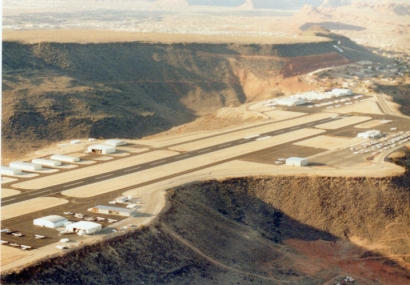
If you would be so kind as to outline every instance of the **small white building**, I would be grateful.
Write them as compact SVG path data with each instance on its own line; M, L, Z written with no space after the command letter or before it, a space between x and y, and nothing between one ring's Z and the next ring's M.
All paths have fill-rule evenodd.
M369 138L378 138L382 137L382 133L380 131L376 130L370 130L365 132L359 133L358 132L357 137L362 138L368 139Z
M114 153L116 152L116 148L112 146L108 145L99 144L97 145L92 145L88 147L88 152L91 153L96 153L105 154Z
M63 155L52 155L50 158L50 159L59 161L71 163L78 162L80 161L80 158L78 157Z
M76 233L80 235L84 235L87 234L87 235L96 233L97 232L102 230L102 225L97 223L86 221L81 221L79 222L70 224L66 226L66 231L69 232Z
M81 143L81 141L77 139L75 140L70 141L70 144L77 144Z
M95 213L106 214L123 216L127 216L128 217L133 216L133 215L136 211L135 209L131 209L116 207L106 206L102 205L98 205L88 209L88 211Z
M106 144L112 146L118 146L124 145L128 144L124 141L122 140L112 139L108 139L110 140L106 140L105 143Z
M22 173L21 169L14 168L3 166L1 166L1 175L18 175Z
M33 163L42 165L47 166L53 167L56 166L60 166L62 164L61 161L46 159L33 159L32 162Z
M33 224L38 226L50 228L55 228L63 226L67 224L68 223L68 219L64 217L57 215L51 215L46 217L38 218L33 220Z
M308 164L308 160L304 158L296 157L290 157L286 159L286 165L297 166L307 166Z
M41 170L42 168L42 166L38 164L31 163L25 162L17 161L15 162L11 162L9 165L10 168L14 168L19 169L25 171L34 171Z

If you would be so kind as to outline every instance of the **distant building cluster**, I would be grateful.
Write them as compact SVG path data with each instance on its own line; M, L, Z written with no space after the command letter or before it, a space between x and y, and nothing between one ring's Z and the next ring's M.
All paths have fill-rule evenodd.
M378 138L382 137L382 133L380 131L376 130L368 130L370 131L362 132L357 134L357 137L362 138Z
M329 99L337 97L348 96L353 95L352 90L348 89L342 89L338 88L328 92L320 92L312 91L304 93L292 95L289 97L281 98L270 100L264 102L265 105L269 105L296 106L306 104L307 102L321 100Z

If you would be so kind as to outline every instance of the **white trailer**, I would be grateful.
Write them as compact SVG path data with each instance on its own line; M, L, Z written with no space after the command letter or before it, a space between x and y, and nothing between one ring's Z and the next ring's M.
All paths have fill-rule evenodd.
M22 173L21 169L14 168L3 166L1 166L1 175L18 175Z
M55 160L65 162L72 163L81 161L80 160L80 158L78 157L63 155L53 155L49 158L52 160Z
M21 169L19 170L28 171L34 171L41 170L42 168L42 166L38 164L31 163L25 162L18 161L14 162L11 162L9 165L10 168Z
M62 165L62 162L60 161L48 159L33 159L32 162L33 163L42 165L51 167L60 166Z

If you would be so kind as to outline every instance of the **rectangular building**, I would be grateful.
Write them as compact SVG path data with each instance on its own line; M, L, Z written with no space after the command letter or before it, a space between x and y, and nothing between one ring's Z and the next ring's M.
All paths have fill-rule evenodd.
M53 155L49 158L53 160L57 160L59 161L71 163L75 162L79 162L80 160L80 158L78 157L63 155Z
M11 168L12 167L1 166L1 175L18 175L22 173L21 169Z
M60 166L62 164L61 161L46 159L33 159L32 162L33 163L42 165L47 166L53 167L54 166Z
M42 169L42 166L38 164L31 163L25 162L17 161L15 162L11 162L9 165L10 168L21 169L19 170L28 171L37 171Z
M88 211L95 213L106 214L124 216L129 217L134 215L136 212L136 210L135 209L131 209L116 207L100 205L98 205L88 209Z
M91 153L96 153L105 154L114 153L116 152L116 148L112 146L108 145L99 144L97 145L92 145L88 147L88 152Z
M286 165L299 166L307 166L308 164L308 160L304 158L296 157L290 157L286 159Z

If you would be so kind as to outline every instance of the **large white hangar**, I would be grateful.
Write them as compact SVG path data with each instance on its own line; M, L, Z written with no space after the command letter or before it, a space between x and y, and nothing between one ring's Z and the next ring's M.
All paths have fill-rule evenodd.
M53 167L56 166L61 166L61 161L54 160L48 159L34 159L33 158L32 163L41 165Z
M70 224L66 226L66 231L69 232L77 233L79 235L89 234L93 234L99 231L101 231L102 227L102 225L97 223L86 221L81 221L79 222Z
M15 162L11 162L9 165L10 168L21 169L19 170L28 171L34 171L41 170L42 168L42 166L38 164L25 162L17 161Z
M59 227L64 226L67 224L68 220L67 218L57 215L52 215L48 216L39 218L33 220L33 225L38 225L36 226L51 228L55 228Z
M3 166L1 166L1 175L18 175L22 173L21 169L14 168Z
M81 158L72 156L64 155L60 155L56 154L58 155L53 155L49 158L52 160L55 160L65 162L71 163L78 162L81 160L79 159Z
M94 153L105 154L114 153L116 152L116 148L112 146L108 145L99 144L97 145L92 145L88 147L88 152L90 153Z
M286 165L299 166L307 166L308 164L308 160L304 158L296 157L290 157L286 159Z

